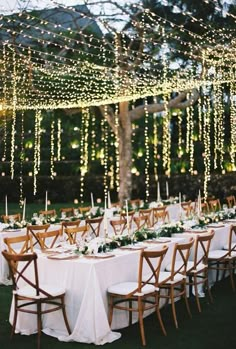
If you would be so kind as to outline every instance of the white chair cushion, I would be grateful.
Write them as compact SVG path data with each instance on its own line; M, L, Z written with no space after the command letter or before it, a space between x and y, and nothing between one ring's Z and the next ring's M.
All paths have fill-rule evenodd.
M208 258L211 259L219 259L225 256L227 252L226 250L211 250L210 252L209 250Z
M123 282L125 283L121 283L113 285L108 288L108 292L111 293L125 296L126 295L133 292L138 286L138 283L136 282ZM145 294L151 293L155 291L157 289L152 285L148 285L150 284L146 285L142 288L142 293ZM137 293L133 295L137 296L139 294Z
M167 271L161 271L159 275L159 282L160 284L164 281L169 277L171 276L171 273ZM179 273L174 276L174 280L173 281L169 280L165 282L168 284L173 284L185 279L185 276L181 274L180 275Z
M228 244L223 247L224 250L228 250L228 246L229 248ZM232 244L232 247L230 248L235 249L236 248L236 244Z
M55 297L65 293L65 289L58 287L46 284L42 284L41 286L40 284L40 288L52 296ZM28 285L21 288L16 291L16 294L19 296L34 298L38 298L36 295L36 290L32 287ZM40 294L39 298L47 298L47 296L41 293Z

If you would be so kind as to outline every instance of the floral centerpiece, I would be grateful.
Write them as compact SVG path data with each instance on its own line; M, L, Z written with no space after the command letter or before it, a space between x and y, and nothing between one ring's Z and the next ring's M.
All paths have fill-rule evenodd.
M173 235L171 234L183 233L184 231L184 227L182 222L180 220L180 222L168 224L164 225L159 229L158 234L159 237L170 237Z
M4 228L4 230L13 229L23 229L25 226L26 228L27 222L24 220L20 221L16 221L7 223L9 224Z

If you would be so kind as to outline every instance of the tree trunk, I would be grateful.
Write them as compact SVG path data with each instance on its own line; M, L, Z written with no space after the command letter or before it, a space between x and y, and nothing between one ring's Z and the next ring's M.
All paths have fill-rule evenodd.
M132 124L131 119L129 115L129 102L121 102L119 106L120 110L119 119L119 164L120 187L119 194L119 200L121 205L124 204L125 199L130 199L132 190L132 175L131 171L132 165Z

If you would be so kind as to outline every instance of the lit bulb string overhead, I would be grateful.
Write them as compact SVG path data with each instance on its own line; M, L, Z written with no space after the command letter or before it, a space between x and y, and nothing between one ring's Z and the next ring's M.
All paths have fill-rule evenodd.
M144 82L144 88L145 86L146 85L151 84L153 83L149 81L149 80ZM55 99L55 95L53 95L51 99L54 101ZM89 89L85 89L87 93L87 95L84 97L88 96L88 90ZM94 75L94 70L92 70L91 75ZM58 89L60 89L60 84L58 84ZM146 74L142 74L145 76L147 76L147 72ZM77 101L76 95L75 97L75 101ZM136 96L138 96L138 93L135 93ZM74 87L78 87L78 85L76 86L72 86ZM128 100L123 98L122 100ZM71 104L75 106L77 105L75 104ZM134 76L131 76L131 80L133 77ZM43 105L40 105L40 109L42 106ZM88 76L86 75L84 78L85 78ZM155 96L156 92L156 90L154 94ZM140 81L138 81L139 83L140 85ZM102 104L104 103L100 103L98 104ZM120 99L117 100L120 101ZM207 59L206 57L205 60ZM110 69L112 68L107 68ZM44 52L43 54L45 54ZM143 80L145 80L144 78ZM109 102L109 99L108 100Z
M124 81L120 80L120 87L123 87L121 96L121 88L117 89L117 80L115 87L112 78L112 74L108 76L112 80L107 80L107 75L110 68L105 69L101 77L101 71L99 66L99 71L94 70L90 70L91 64L87 69L87 64L84 62L79 71L80 80L74 79L74 74L69 74L73 77L61 76L62 72L54 69L51 73L42 69L40 71L45 73L43 77L39 75L39 68L36 73L36 77L31 77L31 83L35 84L33 91L28 90L29 95L27 102L31 101L26 107L21 105L22 99L17 104L17 108L22 109L26 108L31 109L43 109L50 107L53 109L63 107L67 108L72 107L98 105L116 101L122 101L129 100L143 96L157 95L163 93L163 91L169 92L173 91L182 90L187 88L191 89L195 86L197 89L203 82L206 83L206 80L202 81L198 80L194 75L193 80L186 81L186 76L181 79L180 75L175 79L173 77L165 83L161 80L157 85L155 79L151 81L144 76L142 80L133 75L133 73L128 71ZM91 79L96 80L96 75L98 84L103 77L105 83L99 92L101 86L97 87L98 92L97 96L92 95L88 85L91 83ZM235 79L235 72L226 72L217 83L229 82ZM17 95L25 94L25 90L20 83L17 89ZM12 108L11 98L10 98L12 91L7 99L10 99L9 108ZM17 69L21 72L18 81L21 81L22 69ZM37 65L31 61L31 65L36 69ZM8 70L9 80L12 80L12 76ZM25 60L22 60L18 67L20 68ZM104 85L106 88L106 83L108 88L104 90ZM41 98L43 103L38 102ZM14 88L10 87L7 92L12 89ZM36 98L38 104L34 103ZM213 83L209 79L209 84ZM128 80L131 84L126 84ZM9 54L9 62L11 58ZM96 68L96 65L91 66ZM46 89L47 85L50 88ZM15 50L12 51L14 55ZM63 81L63 90L62 88Z

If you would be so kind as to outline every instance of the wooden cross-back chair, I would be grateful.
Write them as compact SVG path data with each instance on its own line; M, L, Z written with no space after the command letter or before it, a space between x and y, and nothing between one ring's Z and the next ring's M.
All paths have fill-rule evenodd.
M153 223L152 214L152 208L148 209L139 209L139 216L147 216L148 218L148 227L152 227L152 221Z
M208 269L211 270L215 270L216 272L216 281L218 281L219 276L219 272L222 271L223 273L228 272L230 276L231 284L233 290L235 293L235 283L234 281L236 266L236 225L232 225L229 231L228 241L226 245L221 249L215 250L210 250L209 254L208 255Z
M35 315L37 316L37 328L38 332L37 343L37 348L40 348L42 324L42 315L48 313L60 310L62 310L65 326L69 334L71 334L71 332L67 318L65 307L65 289L56 286L55 284L49 285L44 284L41 289L39 280L37 262L37 254L34 253L30 254L21 254L17 255L6 252L8 251L3 251L2 253L8 263L13 284L14 312L11 336L12 337L15 332L18 313L22 312ZM30 279L25 275L29 268L33 268ZM36 306L35 311L32 306Z
M64 213L66 217L70 217L74 215L74 210L71 206L71 208L60 208L60 211L61 215Z
M79 207L78 209L81 214L85 214L89 212L90 212L91 208L91 206L86 206L88 207Z
M21 221L21 214L19 213L15 213L17 214L3 215L1 216L4 223L8 223L12 220L16 222L16 221L19 222Z
M61 228L56 230L44 232L40 232L36 233L37 238L39 242L41 250L43 250L48 249L53 247L59 242L61 235L62 237L62 232Z
M202 285L207 291L210 301L213 302L211 292L208 281L208 257L210 249L211 242L214 236L214 229L210 233L206 234L197 235L194 244L194 256L193 261L187 261L187 274L188 278L186 283L189 287L189 292L191 296L192 292L192 288L194 287L196 301L199 312L201 312L201 307L199 299L198 291L198 287Z
M45 232L49 229L50 225L48 222L47 224L39 225L28 225L27 228L27 235L30 235L32 238L33 242L33 246L35 246L37 244L41 245L40 244L37 235L37 233L41 232Z
M81 239L85 238L85 237L89 230L89 228L87 224L83 225L75 227L69 227L65 228L64 232L68 237L68 239L69 243L73 245L74 244L77 242L77 238L78 234Z
M185 213L186 217L188 217L192 214L193 210L192 203L191 201L185 201L187 202L183 202L182 201L181 206Z
M135 212L133 209L132 211L128 211L129 227L130 229L132 226L133 220L135 213ZM127 222L127 213L125 212L121 212L120 214L120 218L122 219L126 219Z
M190 251L191 247L193 246L194 240L192 237L189 242L183 243L176 243L173 252L172 258L172 262L167 266L165 271L161 271L159 277L159 288L166 290L166 293L160 293L160 298L164 298L166 301L166 305L170 301L172 309L172 313L174 321L175 327L178 328L178 323L176 314L175 303L175 298L183 297L185 301L187 312L191 318L191 314L187 297L186 290L186 277L187 263L189 259Z
M134 208L139 208L141 204L141 200L139 199L131 199L133 200L129 200L130 205Z
M167 206L160 206L162 207L157 207L153 208L153 226L159 222L160 220L161 222L162 223L169 222L169 214L167 210Z
M227 196L226 199L228 207L231 208L235 206L236 206L236 200L234 195L229 195L231 196Z
M40 210L39 213L40 214L44 216L51 217L55 217L56 215L56 210L54 209L50 209L52 210Z
M221 210L221 204L219 199L212 199L208 201L208 203L210 211L215 212Z
M129 311L129 325L132 325L132 313L134 312L138 313L138 317L141 337L142 345L146 345L145 331L144 330L143 315L145 310L155 309L163 334L166 335L166 331L162 320L159 308L159 275L162 262L169 247L163 246L163 248L159 250L142 250L140 254L138 276L137 281L129 281L113 285L108 288L109 321L110 327L112 323L113 313L114 309Z
M85 220L87 225L90 227L91 233L94 237L98 237L100 234L101 224L103 220L103 219L102 215L101 217L91 218L88 219L88 218Z
M140 216L136 217L136 216L133 218L134 222L136 225L137 230L141 229L142 228L148 228L149 226L148 227L149 221L149 217L144 215L145 216Z
M123 219L114 220L110 220L110 223L112 227L115 234L116 235L121 235L125 230L127 226L127 222L125 218L121 218Z
M26 234L26 235L12 237L8 237L4 238L4 242L9 253L14 254L22 254L26 253L30 251L33 252L33 247L32 238L30 235Z

